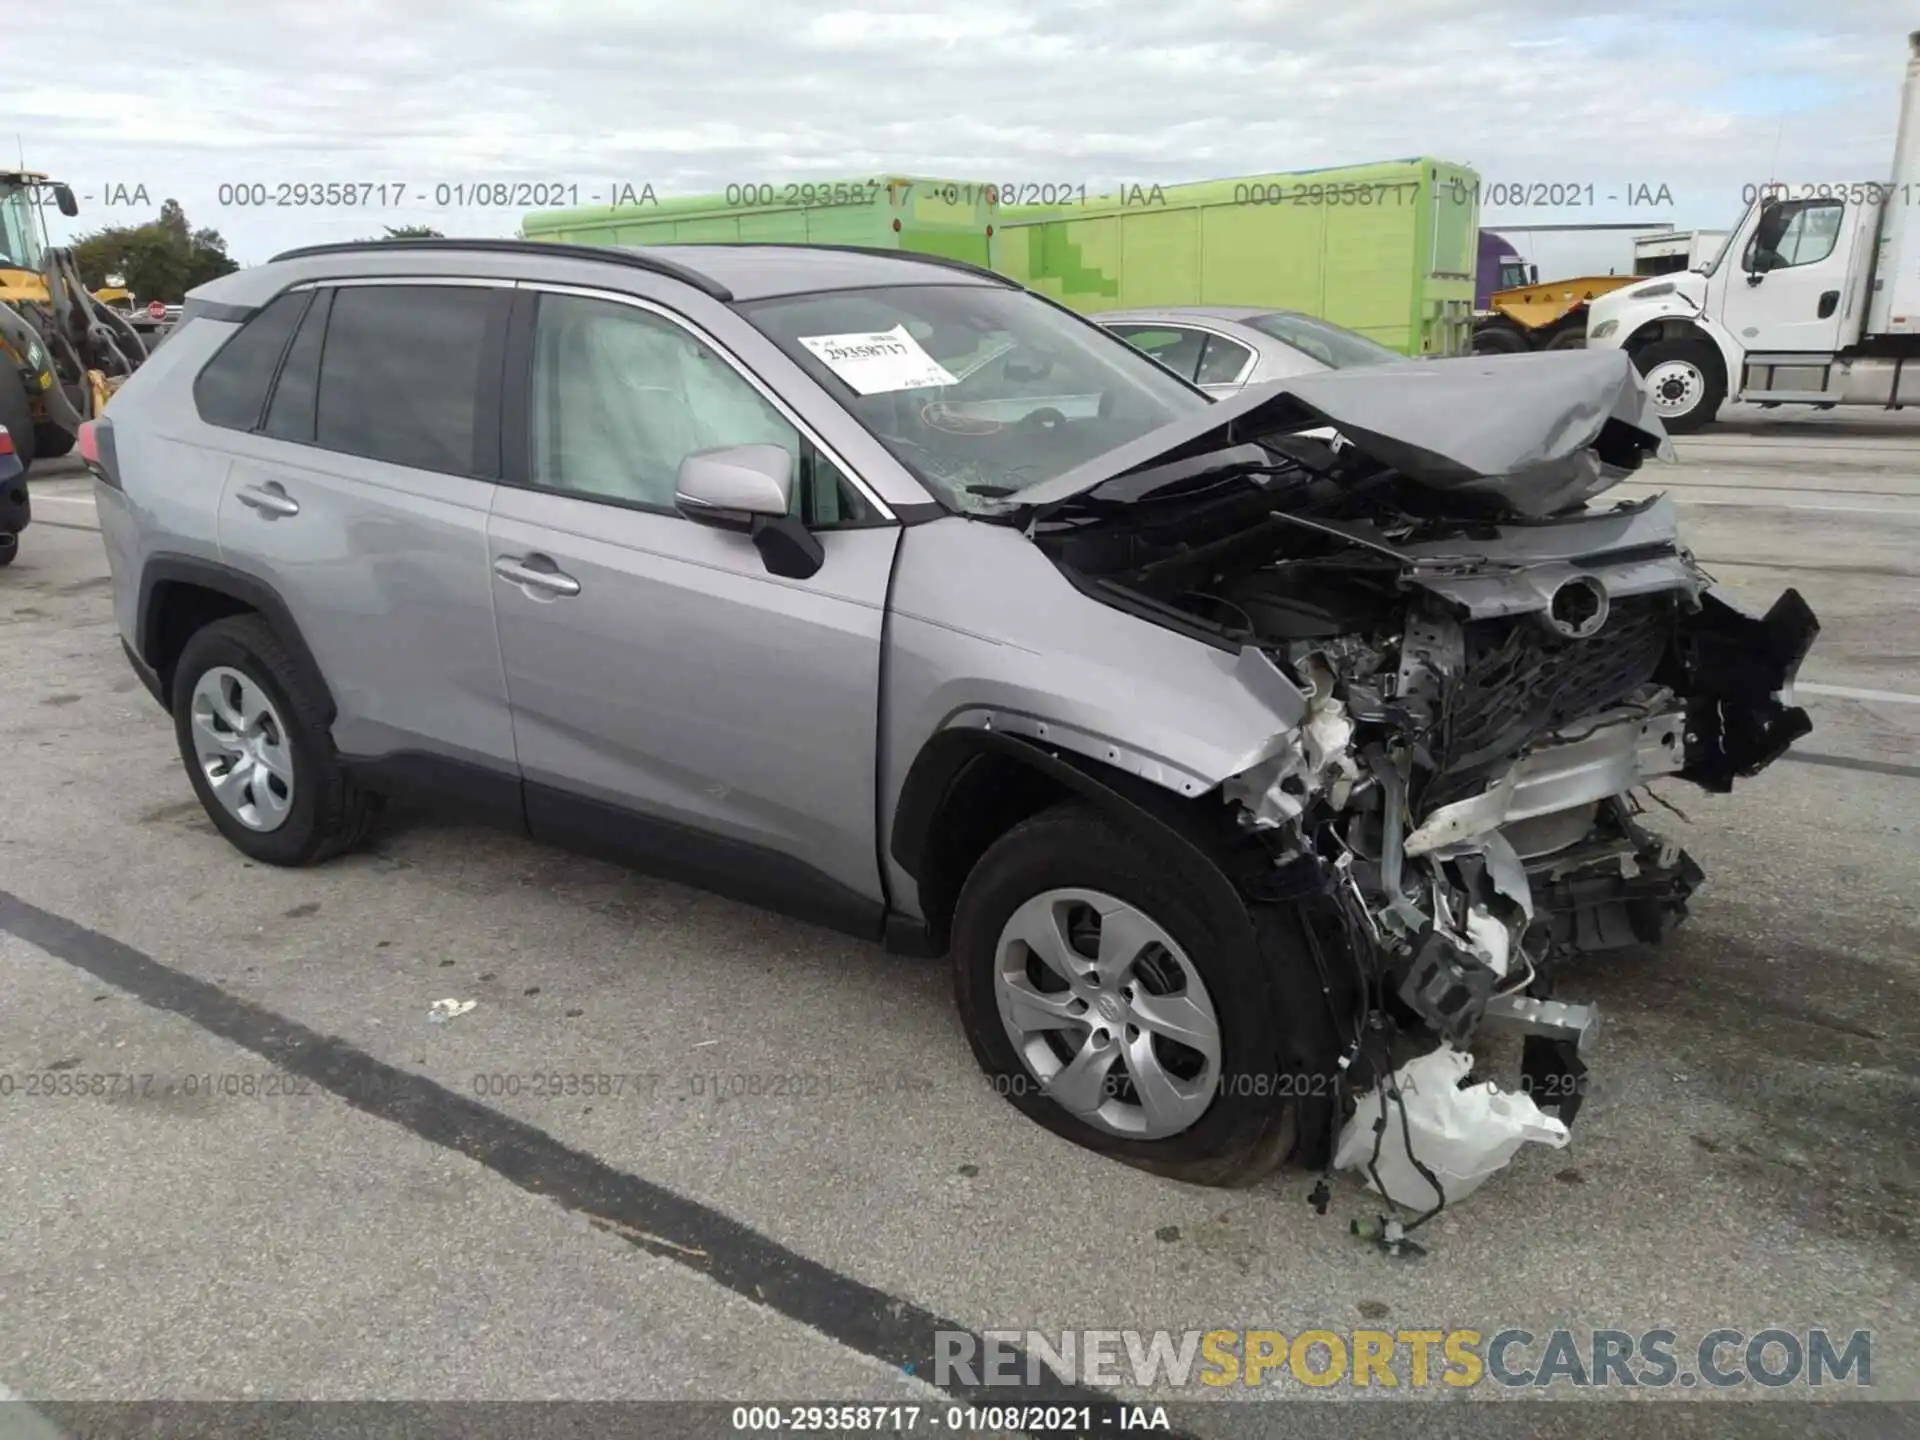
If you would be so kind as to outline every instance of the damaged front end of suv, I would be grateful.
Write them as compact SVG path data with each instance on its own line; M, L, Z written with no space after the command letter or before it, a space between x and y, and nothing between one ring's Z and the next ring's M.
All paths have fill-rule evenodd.
M1670 499L1607 502L1604 492L1668 446L1637 375L1618 355L1573 353L1410 364L1290 380L1226 403L1177 443L1157 442L1021 495L1017 520L1082 593L1272 667L1306 698L1305 720L1217 790L1267 867L1264 895L1310 907L1345 958L1360 1020L1340 1065L1357 1088L1376 1080L1396 1035L1466 1049L1484 1026L1522 1031L1527 1088L1568 1123L1578 1106L1594 1011L1553 998L1556 977L1571 957L1661 939L1682 916L1702 873L1686 852L1643 826L1636 791L1669 777L1718 792L1766 767L1812 727L1791 701L1791 682L1819 627L1799 594L1786 590L1762 618L1721 599L1680 539ZM1325 426L1339 434L1333 443L1300 435Z

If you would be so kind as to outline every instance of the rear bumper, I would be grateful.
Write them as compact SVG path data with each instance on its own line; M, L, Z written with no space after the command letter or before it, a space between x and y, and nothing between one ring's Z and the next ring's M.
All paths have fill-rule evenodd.
M128 662L148 692L163 709L170 708L162 683L156 672L139 657L129 642L123 636L121 643Z

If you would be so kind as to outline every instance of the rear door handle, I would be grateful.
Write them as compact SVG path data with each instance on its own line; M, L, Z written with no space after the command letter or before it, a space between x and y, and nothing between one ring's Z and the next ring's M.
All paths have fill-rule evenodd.
M551 567L554 563L547 557L536 554L523 557L499 557L494 563L494 572L502 578L514 583L545 591L558 596L573 596L580 593L581 587L578 581L555 568L536 568L532 562L543 562L545 566Z
M290 516L299 514L299 504L286 494L276 482L270 482L264 486L243 485L236 492L236 499L265 515Z

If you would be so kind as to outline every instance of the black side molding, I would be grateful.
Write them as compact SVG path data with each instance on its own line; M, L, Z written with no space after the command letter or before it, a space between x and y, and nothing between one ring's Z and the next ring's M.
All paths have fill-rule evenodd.
M474 762L422 751L400 751L376 756L341 755L341 763L358 787L378 796L414 802L428 810L525 834L527 829L522 782L517 775Z
M138 593L134 650L140 660L154 671L163 685L170 679L168 663L161 661L157 653L165 624L155 620L156 600L168 585L194 586L229 597L266 617L315 690L325 698L324 724L331 724L337 712L332 694L287 605L274 589L252 575L217 562L189 556L162 553L150 558L141 573Z
M880 941L886 929L886 907L792 857L534 782L524 783L527 823L535 838L625 864L652 874L866 940Z
M163 685L154 669L144 661L127 640L122 636L121 643L127 660L145 689L163 709L170 710L170 705Z
M922 886L946 799L973 765L990 757L1004 757L1036 771L1128 825L1153 834L1195 856L1195 872L1209 909L1238 933L1235 938L1251 946L1256 942L1245 899L1219 861L1220 842L1207 831L1203 816L1187 801L1146 781L1016 735L978 729L940 731L926 742L910 769L898 799L888 843L890 856ZM943 944L946 936L935 934L932 943Z

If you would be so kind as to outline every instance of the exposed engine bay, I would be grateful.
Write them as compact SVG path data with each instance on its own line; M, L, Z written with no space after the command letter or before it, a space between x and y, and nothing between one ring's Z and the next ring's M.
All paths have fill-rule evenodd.
M1465 1050L1483 1025L1525 1034L1523 1069L1535 1100L1572 1122L1596 1017L1591 1007L1554 1000L1555 981L1574 957L1662 939L1682 917L1703 873L1688 854L1643 824L1648 782L1671 776L1719 793L1764 768L1812 728L1789 688L1819 625L1791 589L1761 618L1726 603L1680 541L1671 501L1596 499L1665 444L1655 421L1642 428L1596 407L1584 439L1533 472L1457 462L1430 448L1344 424L1333 442L1294 432L1345 417L1331 404L1295 407L1284 433L1249 434L1247 427L1029 515L1028 532L1084 593L1274 668L1307 699L1305 720L1219 789L1246 838L1268 851L1281 894L1331 913L1364 999L1361 1026Z

